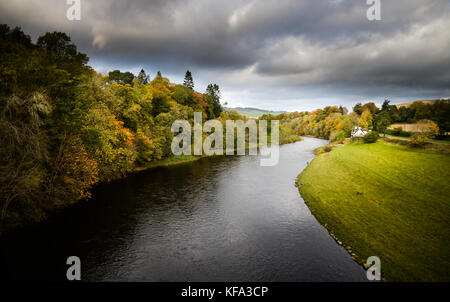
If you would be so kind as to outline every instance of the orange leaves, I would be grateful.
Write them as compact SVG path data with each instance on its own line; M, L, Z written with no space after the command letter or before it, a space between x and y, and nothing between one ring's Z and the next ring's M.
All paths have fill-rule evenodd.
M84 198L89 198L90 194L89 190L93 185L99 181L99 171L97 162L89 157L80 138L76 136L72 136L63 142L61 158L59 168L59 173L66 192L71 194L74 199L76 200Z
M120 129L120 130L123 135L125 144L129 146L132 146L135 137L133 133L127 128L125 128Z
M128 129L128 128L124 127L124 122L117 119L115 115L111 113L110 125L113 129L113 131L117 132L123 143L128 146L133 146L134 136L133 132Z

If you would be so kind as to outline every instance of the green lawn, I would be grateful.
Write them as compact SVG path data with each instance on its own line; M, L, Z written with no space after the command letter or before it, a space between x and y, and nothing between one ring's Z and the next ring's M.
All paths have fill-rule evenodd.
M297 181L302 196L316 218L332 232L346 246L350 246L360 264L372 255L381 257L382 278L389 281L450 281L450 155L442 154L379 142L375 144L349 144L335 148L330 152L321 154L302 172Z

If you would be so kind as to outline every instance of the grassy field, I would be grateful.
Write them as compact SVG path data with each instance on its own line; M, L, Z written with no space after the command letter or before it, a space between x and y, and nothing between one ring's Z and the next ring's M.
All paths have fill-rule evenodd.
M371 255L380 257L382 276L386 281L450 281L450 155L442 154L379 142L375 144L351 144L336 147L330 152L326 152L316 157L297 179L300 193L316 218L348 248L354 253L357 261L362 263Z

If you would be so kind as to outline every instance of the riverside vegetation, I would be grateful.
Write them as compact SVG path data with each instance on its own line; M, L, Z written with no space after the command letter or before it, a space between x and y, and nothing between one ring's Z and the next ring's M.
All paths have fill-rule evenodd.
M171 125L176 119L188 120L192 125L194 112L202 112L203 120L217 119L224 124L226 120L248 120L235 111L224 112L220 102L220 90L217 84L209 84L204 93L195 91L192 73L188 70L183 84L172 83L158 71L152 80L143 69L137 76L129 72L115 70L106 75L98 73L87 65L89 59L87 55L79 52L66 34L59 32L47 33L38 38L36 44L18 27L12 29L5 24L0 27L0 233L31 222L43 221L52 211L90 197L90 189L99 182L107 182L124 177L129 173L160 165L167 165L194 160L199 157L189 156L174 157L171 151L172 138ZM302 139L280 124L280 143L288 143Z

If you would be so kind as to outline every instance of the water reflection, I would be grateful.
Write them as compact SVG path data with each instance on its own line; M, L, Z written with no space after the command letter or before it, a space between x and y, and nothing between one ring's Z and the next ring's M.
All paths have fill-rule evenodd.
M10 236L4 240L0 261L3 268L0 276L5 279L65 279L65 259L71 255L80 256L82 263L82 279L96 281L104 280L137 281L340 281L365 280L365 273L362 268L352 261L346 252L331 239L324 228L318 224L302 200L294 183L296 177L313 157L313 149L324 144L323 140L307 138L303 142L281 146L279 164L272 167L260 167L258 156L214 157L183 165L150 170L96 189L92 200L78 204L45 224L33 230ZM40 274L35 275L26 274L31 268ZM34 251L30 260L29 251Z

